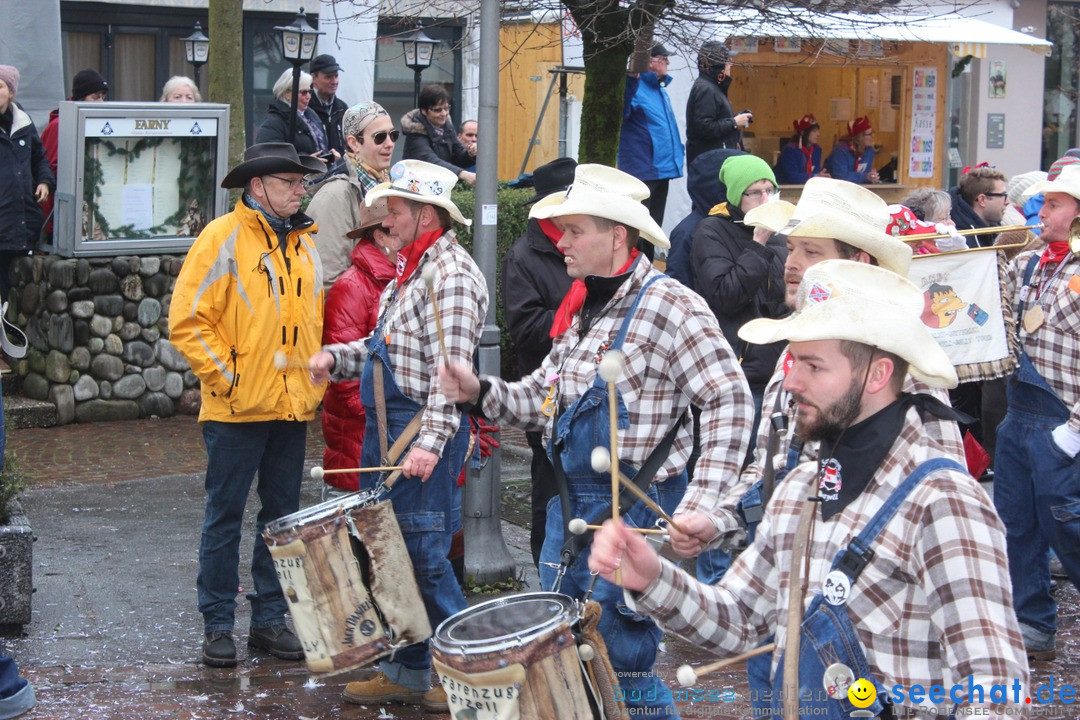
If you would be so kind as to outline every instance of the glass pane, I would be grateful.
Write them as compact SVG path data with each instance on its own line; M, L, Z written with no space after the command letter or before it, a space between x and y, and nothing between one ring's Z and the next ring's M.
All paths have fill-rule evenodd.
M114 38L114 80L110 88L109 99L116 101L153 101L160 98L161 87L155 87L156 43L156 36L145 34L118 34Z
M184 47L184 36L168 36L168 77L179 76L194 78L194 66L187 62ZM199 88L203 101L208 101L209 63L204 65L200 69ZM162 93L160 88L155 99L160 99Z
M1076 145L1077 130L1076 103L1077 94L1080 89L1076 70L1080 57L1080 9L1070 3L1056 3L1048 5L1047 39L1054 43L1052 53L1046 58L1043 131L1042 167L1047 168L1070 148Z
M253 100L252 113L253 123L248 133L249 139L253 142L259 128L267 114L269 106L273 98L272 87L282 72L293 67L283 60L280 41L280 34L268 28L254 33L251 56L253 84L251 89Z
M85 68L101 69L101 34L96 32L75 32L65 31L63 34L65 51L64 96L66 100L70 96L71 84L75 74Z

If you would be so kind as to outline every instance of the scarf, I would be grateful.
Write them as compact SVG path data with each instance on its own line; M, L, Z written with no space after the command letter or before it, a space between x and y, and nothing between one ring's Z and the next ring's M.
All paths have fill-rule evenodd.
M292 223L291 218L281 218L268 211L256 200L249 193L244 193L242 197L244 204L251 209L260 213L264 218L274 232L280 235L288 233L292 228Z
M813 163L813 146L803 146L800 139L800 149L806 158L806 165L805 170L808 175L813 175L814 168Z
M557 247L557 243L561 240L563 233L555 224L551 219L538 219L537 221L540 228L544 234L552 243L561 254L566 255L563 251Z
M309 115L307 111L298 114L309 129L313 138L317 151L321 153L329 151L329 147L326 135L321 122L313 112Z
M584 279L575 279L559 307L556 311L555 318L549 333L549 337L554 338L558 337L569 328L574 317L584 304L587 297L587 289ZM613 276L618 276L628 271L639 255L639 251L634 248L625 264L615 272Z
M347 168L351 170L366 193L380 183L389 181L389 174L388 170L379 171L372 168L361 160L357 154L351 151L346 151L345 155Z
M396 274L397 288L401 287L403 283L412 276L425 252L445 233L446 229L440 227L421 235L413 242L404 248L397 254L397 267Z
M1070 253L1068 241L1052 241L1044 249L1040 257L1039 263L1040 269L1044 266L1062 261Z

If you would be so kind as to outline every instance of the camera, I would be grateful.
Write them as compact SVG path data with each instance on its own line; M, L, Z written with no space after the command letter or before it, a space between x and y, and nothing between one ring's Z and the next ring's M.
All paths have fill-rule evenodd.
M752 111L748 109L744 109L738 114L749 114L750 116L748 119L748 124L752 124L754 122L753 115Z

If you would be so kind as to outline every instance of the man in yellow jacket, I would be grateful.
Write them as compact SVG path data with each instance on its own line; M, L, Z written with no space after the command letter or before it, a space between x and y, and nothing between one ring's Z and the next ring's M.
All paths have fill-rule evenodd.
M305 174L324 171L322 162L310 157L300 158L288 143L262 143L247 149L244 161L226 175L221 187L245 189L233 211L211 222L193 243L176 282L169 317L171 341L184 356L201 382L202 402L200 417L208 457L205 510L200 549L197 587L199 607L204 619L203 662L210 666L231 667L237 664L233 637L242 518L252 481L257 473L260 503L252 564L251 618L248 645L284 659L303 659L302 645L285 624L286 605L268 549L259 536L267 523L298 510L307 429L324 391L311 383L304 361L321 348L324 295L321 264L310 234L318 231L314 222L299 211Z

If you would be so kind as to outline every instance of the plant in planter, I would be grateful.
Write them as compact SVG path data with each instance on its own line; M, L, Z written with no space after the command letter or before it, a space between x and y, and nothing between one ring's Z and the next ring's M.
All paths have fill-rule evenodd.
M0 476L0 635L21 634L23 626L29 623L31 618L32 572L32 531L17 499L18 494L25 488L26 482L14 454L7 454Z

